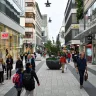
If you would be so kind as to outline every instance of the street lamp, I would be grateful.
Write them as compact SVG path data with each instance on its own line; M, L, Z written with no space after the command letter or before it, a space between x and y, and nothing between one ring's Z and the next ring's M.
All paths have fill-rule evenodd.
M51 23L52 21L50 17L49 18L48 22Z
M50 7L51 3L50 4L49 0L47 0L47 3L45 3L46 7Z

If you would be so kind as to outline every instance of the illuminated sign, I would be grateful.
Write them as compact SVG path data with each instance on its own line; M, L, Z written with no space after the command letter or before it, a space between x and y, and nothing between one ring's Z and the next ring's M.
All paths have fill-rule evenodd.
M9 34L6 32L1 32L1 39L8 39L9 38Z

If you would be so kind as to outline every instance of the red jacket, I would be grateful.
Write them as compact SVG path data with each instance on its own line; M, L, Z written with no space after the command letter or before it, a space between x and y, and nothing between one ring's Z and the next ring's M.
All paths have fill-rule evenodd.
M71 55L72 54L68 53L68 58L71 58Z
M66 63L66 58L65 57L61 57L60 59L60 63Z

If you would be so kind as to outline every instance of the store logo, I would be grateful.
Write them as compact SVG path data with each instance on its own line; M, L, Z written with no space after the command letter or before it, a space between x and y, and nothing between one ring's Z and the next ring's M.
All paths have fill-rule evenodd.
M1 32L1 39L8 39L9 38L9 34L6 32Z

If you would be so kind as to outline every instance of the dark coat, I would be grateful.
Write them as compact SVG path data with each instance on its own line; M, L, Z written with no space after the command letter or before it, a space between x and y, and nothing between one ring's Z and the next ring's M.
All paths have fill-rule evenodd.
M39 81L37 76L35 72L35 71L28 69L23 72L23 77L24 75L24 73L31 73L32 80L32 84L29 85L25 87L25 85L22 85L26 88L25 89L30 91L34 89L35 89L35 81L36 79L38 85L39 83ZM34 81L34 79L35 79L35 80Z
M9 59L8 57L6 61L7 67L7 69L13 69L13 59L11 58Z
M16 63L16 69L18 69L19 67L19 69L23 68L23 62L21 60L17 60Z

